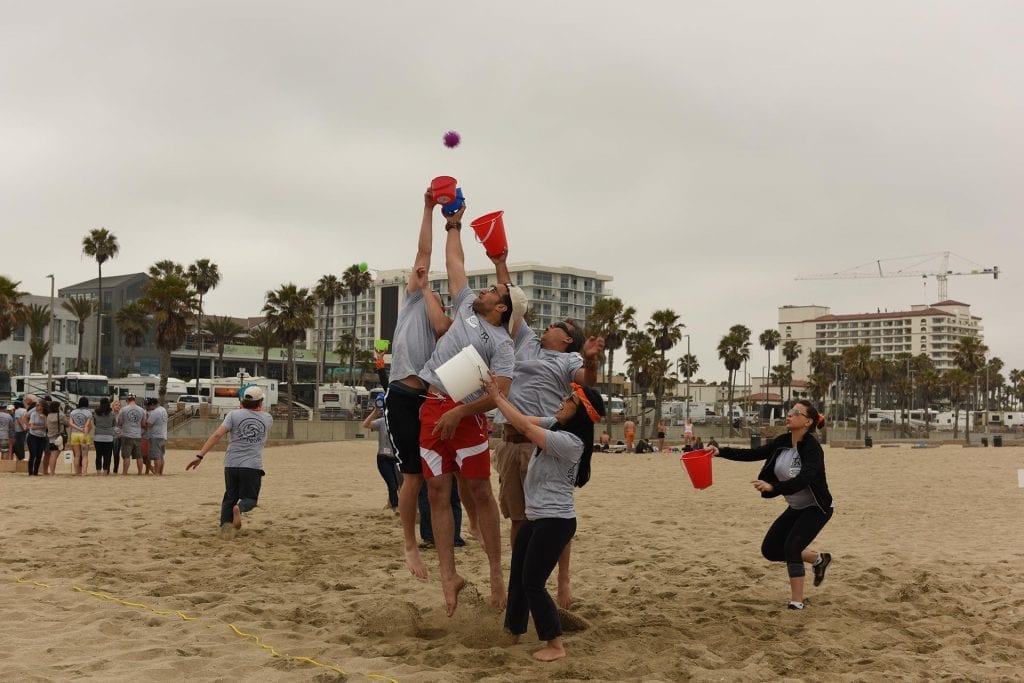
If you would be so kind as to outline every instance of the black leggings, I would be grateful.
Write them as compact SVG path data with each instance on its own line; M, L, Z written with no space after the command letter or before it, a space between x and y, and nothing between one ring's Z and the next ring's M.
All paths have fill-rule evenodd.
M26 440L29 452L28 469L28 474L38 476L43 455L47 452L49 445L48 437L42 436L36 436L29 433Z
M813 540L830 519L834 511L830 507L826 515L817 506L797 510L789 507L774 521L762 542L761 553L767 560L775 562L786 562L789 577L793 578L805 576L805 569L801 554Z
M102 471L110 472L112 454L114 445L113 442L103 442L94 440L94 446L96 453L95 467L97 472Z
M547 591L545 585L561 554L576 532L576 519L547 518L527 521L517 531L511 559L505 627L511 634L520 635L527 631L528 617L532 615L539 639L549 641L561 635L562 631L555 603Z

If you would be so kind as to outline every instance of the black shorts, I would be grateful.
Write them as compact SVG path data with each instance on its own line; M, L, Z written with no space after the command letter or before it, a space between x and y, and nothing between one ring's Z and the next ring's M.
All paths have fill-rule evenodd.
M657 438L660 439L664 439L665 437L665 432L658 432L657 434Z
M385 406L384 416L393 452L399 463L399 470L405 474L422 474L422 465L420 457L419 442L420 425L419 410L425 400L425 394L421 391L415 390L399 382L391 382L384 396Z

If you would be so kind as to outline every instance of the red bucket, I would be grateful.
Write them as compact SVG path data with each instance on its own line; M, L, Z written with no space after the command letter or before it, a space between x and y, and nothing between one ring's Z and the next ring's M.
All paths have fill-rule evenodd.
M431 182L431 192L436 203L443 205L449 204L454 201L456 196L457 180L449 176L437 176Z
M682 464L686 470L695 489L704 489L712 486L712 453L710 449L702 449L684 453L680 459Z
M507 241L503 221L503 211L497 211L477 218L471 224L477 239L484 246L486 254L491 257L497 257L507 250Z

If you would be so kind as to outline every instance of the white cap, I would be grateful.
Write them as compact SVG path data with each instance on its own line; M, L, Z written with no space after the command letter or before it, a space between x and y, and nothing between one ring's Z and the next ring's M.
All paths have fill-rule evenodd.
M514 335L515 329L526 313L528 300L524 290L510 283L506 284L512 304L512 314L509 320L509 325L508 329L509 333Z
M265 397L265 392L259 386L251 385L244 388L241 397L245 401L262 401Z

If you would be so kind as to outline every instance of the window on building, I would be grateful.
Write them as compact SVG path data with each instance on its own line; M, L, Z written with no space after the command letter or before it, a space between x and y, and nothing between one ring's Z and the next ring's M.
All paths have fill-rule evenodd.
M551 273L536 271L534 273L533 280L535 285L551 286L553 283L553 279Z
M8 354L0 354L0 368L7 368L8 366Z
M66 337L68 341L67 344L77 345L78 322L74 320L66 320L65 325Z
M26 335L26 326L23 325L15 329L12 335L12 341L25 341Z

